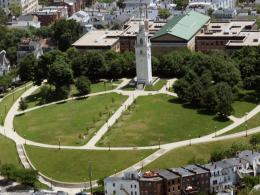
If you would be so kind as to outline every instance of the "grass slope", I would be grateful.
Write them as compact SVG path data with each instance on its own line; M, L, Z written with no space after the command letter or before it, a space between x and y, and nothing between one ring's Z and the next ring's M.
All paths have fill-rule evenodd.
M6 164L4 163L13 164L18 167L22 167L22 165L20 163L18 155L16 151L16 148L15 143L8 139L3 136L0 135L0 164Z
M242 90L238 96L238 98L232 105L234 109L234 111L233 115L236 117L241 117L245 115L246 113L250 111L257 106L260 102L260 101L257 97L257 95L255 91L251 90Z
M167 153L145 167L146 170L151 169L155 169L170 168L183 166L192 163L199 163L203 164L208 162L210 159L210 154L214 151L218 150L220 148L228 148L234 143L248 143L250 137L241 137L243 138L238 138L221 141L214 142L195 145L194 145L178 148Z
M257 114L253 117L247 121L247 129L255 128L256 127L260 126L260 113ZM223 135L230 134L231 134L239 132L244 131L246 130L246 126L244 122L243 124L242 124L239 126L235 128L230 131L227 132Z
M21 136L24 136L28 139L38 142L46 143L51 144L58 144L60 138L62 145L81 145L85 143L89 139L90 139L95 132L97 130L102 126L109 117L111 113L116 111L126 98L127 97L112 93L104 95L96 96L85 99L69 101L61 104L57 104L49 106L26 113L26 114L15 117L14 124L15 128ZM83 140L83 134L85 134L85 140Z
M90 164L92 171L92 179L99 179L113 174L128 167L141 160L155 151L153 150L143 150L121 151L97 151L75 150L64 150L41 148L27 145L26 148L27 153L31 161L38 170L49 177L58 180L68 182L81 182L89 180L89 170Z
M94 93L111 90L117 87L115 86L121 83L121 81L120 80L112 83L104 82L100 82L92 84L91 85L91 92L89 93ZM28 105L28 108L32 108L32 107L40 105L42 103L40 103L42 98L40 92L41 87L36 90L30 95L26 98L26 101ZM69 97L77 96L78 95L78 91L74 84L70 86L72 87L71 88L70 92ZM54 95L54 96L49 99L46 103L50 103L51 102L60 100ZM52 86L52 90L55 90L54 86L53 88Z
M153 96L139 97L133 108L125 113L120 119L102 139L99 143L99 145L107 146L109 142L113 146L137 146L158 145L158 139L159 137L162 143L166 143L188 139L189 137L197 137L214 132L214 125L217 129L221 129L231 123L230 121L221 122L217 120L215 115L210 115L201 113L194 109L186 107L179 103L175 98L164 95L155 95Z
M15 101L25 92L25 86L21 86L23 87L20 87L14 90L17 90L12 93L14 94L7 95L9 96L4 97L0 103L0 124L3 125L6 115L9 110L12 106ZM18 89L22 88L23 89L19 90Z

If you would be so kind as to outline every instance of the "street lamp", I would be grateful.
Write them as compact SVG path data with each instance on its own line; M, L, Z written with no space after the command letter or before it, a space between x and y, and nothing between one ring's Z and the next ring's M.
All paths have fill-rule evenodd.
M108 142L109 150L110 152L110 142Z
M215 131L217 131L217 127L215 126L214 125L215 134L215 138L217 136L217 132Z
M24 135L25 144L26 146L26 135Z
M245 124L246 134L246 138L248 135L248 131L247 133L248 129L247 122L247 117L248 113L245 113Z
M189 133L189 146L191 146L191 135Z
M61 148L60 149L61 146L61 141L59 136L59 151Z
M160 141L161 141L159 137L158 140L158 144L160 150Z

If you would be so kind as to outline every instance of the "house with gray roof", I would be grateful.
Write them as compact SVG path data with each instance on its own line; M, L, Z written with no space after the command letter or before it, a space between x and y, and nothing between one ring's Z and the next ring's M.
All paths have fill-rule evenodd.
M198 32L200 32L203 27L210 21L210 17L206 15L196 12L192 11L188 13L187 14L178 16L173 16L152 38L151 36L152 51L153 55L157 55L167 53L177 49L183 48L187 48L191 50L195 50L195 37Z
M253 171L253 175L255 176L260 174L260 153L256 152L252 150L253 151L249 150L247 150L240 152L238 155L238 157L245 160L249 162L250 166L251 166Z
M6 51L4 50L3 49L0 53L0 76L2 76L6 74L7 74L10 69L10 63L8 59L6 57Z

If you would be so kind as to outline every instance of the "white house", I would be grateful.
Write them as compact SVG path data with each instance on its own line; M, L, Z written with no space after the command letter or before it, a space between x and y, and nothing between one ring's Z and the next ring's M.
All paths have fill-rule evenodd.
M0 53L0 76L2 76L6 74L10 69L10 63L8 59L6 57L6 51L4 50L3 49Z
M253 170L253 175L255 176L259 174L260 174L260 153L248 150L245 150L238 154L239 158L243 159L249 162L250 166L252 166Z
M112 195L116 194L120 195L121 194L138 195L140 194L138 178L140 177L138 173L139 172L133 171L135 172L126 172L123 177L109 177L104 180L105 195Z
M40 28L41 26L37 16L29 14L30 15L25 15L21 16L18 18L12 21L11 26L11 27L18 28L26 28L31 26L36 28Z
M231 159L226 159L219 161L207 164L202 166L210 171L210 191L213 192L222 192L233 188L237 183L240 177L244 177L243 176L251 173L250 167L248 162L245 160L237 158L229 158Z

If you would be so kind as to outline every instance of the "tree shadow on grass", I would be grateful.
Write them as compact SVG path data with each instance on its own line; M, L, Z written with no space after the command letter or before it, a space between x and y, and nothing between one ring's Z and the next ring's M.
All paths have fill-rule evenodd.
M255 104L259 104L260 102L260 93L253 90L249 91L247 91L243 93L244 92L239 93L237 98L236 101L241 101L241 102L243 101Z
M225 117L217 115L213 112L208 110L195 105L193 105L189 103L185 103L181 100L178 98L173 98L169 100L168 101L168 102L181 105L183 108L192 110L196 110L199 115L203 115L212 116L214 121L223 122L229 121L229 119Z

